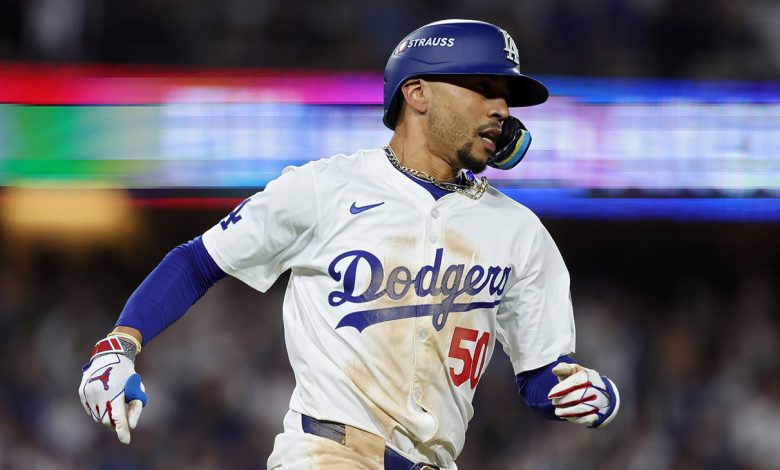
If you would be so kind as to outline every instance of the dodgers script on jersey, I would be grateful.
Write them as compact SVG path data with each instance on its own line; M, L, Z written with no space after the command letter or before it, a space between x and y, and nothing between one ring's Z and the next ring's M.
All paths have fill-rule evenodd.
M268 289L283 271L292 270L283 305L286 346L296 381L289 412L344 423L383 437L390 446L414 460L433 462L445 468L455 468L454 460L463 448L467 424L473 413L471 401L498 339L510 358L515 373L538 368L574 351L575 339L568 273L557 247L535 214L491 187L478 201L453 192L436 201L425 189L394 168L381 149L371 149L349 156L339 155L288 169L202 236L208 252L224 271L262 292Z

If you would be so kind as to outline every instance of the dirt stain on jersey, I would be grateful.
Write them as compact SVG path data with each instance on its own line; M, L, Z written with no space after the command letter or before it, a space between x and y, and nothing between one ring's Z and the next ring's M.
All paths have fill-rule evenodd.
M479 264L480 258L478 245L469 240L462 232L450 228L445 230L443 240L445 251L454 258L460 259L467 267L475 264Z
M385 242L387 245L398 253L415 253L415 251L419 242L419 238L414 236L415 235L408 234L404 235L401 235L388 238Z
M365 402L388 436L399 424L393 417L407 415L406 405L409 392L408 383L412 368L411 345L413 330L409 319L373 325L360 333L367 336L364 346L368 348L365 357L358 358L346 364L344 370L346 374L365 396ZM390 299L384 300L380 303L391 303Z
M415 317L373 324L360 333L369 336L363 344L367 349L363 357L356 358L344 365L344 372L364 396L364 404L388 437L393 436L394 431L413 438L400 421L410 414L409 402L413 387L418 386L423 393L419 405L437 419L458 412L451 409L454 403L440 403L441 399L454 392L449 376L449 366L457 368L461 363L449 357L453 335L456 327L476 329L479 322L475 317L476 312L449 312L441 331L434 328L431 316ZM434 253L422 253L422 239L411 235L391 237L383 251L384 280L383 285L387 285L389 273L397 266L406 266L413 272L430 261L427 257ZM463 264L466 269L479 263L479 250L467 237L457 230L449 229L444 232L444 265ZM401 298L391 299L388 295L374 300L371 307L376 309L419 304L442 304L447 295L439 293L420 299L413 288L409 288ZM464 291L458 298L458 302L469 303L475 298Z
M379 470L382 468L376 458L374 459L369 458L344 445L328 439L311 435L306 435L307 452L312 468L317 468L339 470Z

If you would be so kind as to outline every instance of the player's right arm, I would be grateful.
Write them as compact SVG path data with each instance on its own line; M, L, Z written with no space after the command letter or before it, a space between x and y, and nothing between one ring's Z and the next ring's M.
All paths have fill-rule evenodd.
M79 393L85 411L94 419L116 432L121 442L129 443L130 435L146 402L146 393L134 368L134 358L147 343L182 316L208 289L227 273L264 292L284 270L293 265L303 265L309 254L306 250L314 234L318 212L316 189L311 169L291 167L259 193L246 200L202 236L172 250L131 295L111 333L96 344L89 362L84 367Z
M82 380L79 387L79 396L87 414L116 433L120 441L126 444L130 442L130 432L136 425L147 399L140 376L135 372L134 361L142 346L178 319L212 286L225 275L207 252L200 237L173 249L149 275L130 297L121 314L114 330L105 338L96 343L89 362L84 366Z

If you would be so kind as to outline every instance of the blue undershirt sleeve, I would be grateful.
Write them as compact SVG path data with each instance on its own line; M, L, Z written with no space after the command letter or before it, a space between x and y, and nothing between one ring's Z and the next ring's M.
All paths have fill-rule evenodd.
M129 298L115 325L137 328L143 334L143 344L147 343L178 319L219 280L226 276L206 250L200 236L189 242L178 246L169 252L156 268L152 271Z
M555 361L543 367L529 371L523 372L516 375L516 381L520 394L528 406L546 418L553 420L561 420L555 414L555 410L550 399L546 398L549 392L559 382L557 377L552 373L552 369L561 362L572 363L576 362L567 355L560 357Z

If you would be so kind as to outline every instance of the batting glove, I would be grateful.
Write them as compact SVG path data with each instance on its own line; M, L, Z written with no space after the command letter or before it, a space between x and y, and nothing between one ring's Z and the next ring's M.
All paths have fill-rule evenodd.
M83 375L79 390L80 399L85 410L96 422L100 422L116 433L121 443L129 444L131 439L130 431L135 429L143 408L148 401L140 376L134 371L134 359L141 346L132 338L111 335L95 344L91 359L82 369Z
M610 379L591 369L585 368L576 364L560 363L551 370L559 378L559 383L550 390L548 398L552 400L556 416L565 420L579 424L585 424L592 428L604 427L612 421L618 412L620 404L620 397L616 386Z

